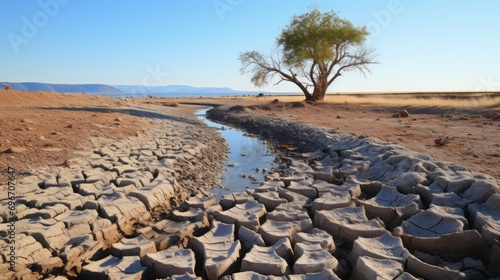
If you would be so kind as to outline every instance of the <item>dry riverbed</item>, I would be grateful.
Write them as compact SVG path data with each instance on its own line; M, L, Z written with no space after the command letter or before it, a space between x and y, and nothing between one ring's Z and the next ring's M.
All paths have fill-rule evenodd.
M229 106L215 109L208 114L211 118L273 141L280 151L276 167L266 173L266 182L254 189L226 195L218 203L208 192L217 185L227 149L219 134L196 120L191 110L170 101L149 99L145 105L135 101L86 96L79 97L49 93L33 93L1 92L0 97L10 101L15 109L2 111L3 126L24 124L22 113L54 111L59 113L48 116L60 122L51 123L40 114L30 129L2 134L10 143L31 138L24 131L32 131L43 122L44 130L72 129L94 118L110 128L109 113L126 128L121 135L113 135L114 129L94 130L92 135L79 134L80 140L66 147L67 151L48 161L32 165L28 156L13 181L3 169L5 179L0 187L5 195L14 184L15 192L0 199L0 244L3 262L0 271L8 279L66 279L74 277L85 279L153 279L245 279L275 276L281 279L413 279L421 278L466 279L484 279L499 275L500 244L499 186L494 177L470 171L458 164L443 162L393 143L385 143L358 132L355 136L335 128L318 128L293 119L293 110L321 110L321 106L299 105L289 111L288 104L278 104L282 109L269 108L267 103L249 107ZM5 167L18 157L39 151L39 147L15 142L21 150L4 152L0 158ZM72 113L72 126L66 125L64 117ZM387 122L408 121L400 118L388 118ZM11 200L15 202L15 213L9 210ZM306 121L315 124L312 117Z

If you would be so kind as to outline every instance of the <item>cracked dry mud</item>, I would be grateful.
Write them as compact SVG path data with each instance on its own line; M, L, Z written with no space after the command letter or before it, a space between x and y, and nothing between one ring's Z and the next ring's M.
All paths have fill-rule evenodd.
M85 279L416 279L485 279L499 276L500 246L499 185L491 176L471 172L458 165L435 161L431 157L413 152L397 145L384 143L368 138L358 138L331 130L316 128L296 122L247 115L242 107L213 109L209 114L213 119L240 127L251 133L269 135L278 143L295 143L297 149L277 156L278 167L269 171L263 184L255 189L223 196L219 203L206 195L216 182L225 153L223 142L215 131L197 123L168 119L156 120L155 129L104 145L74 160L74 166L20 179L17 185L17 224L16 246L18 255L15 272L10 271L5 252L8 223L1 223L0 230L3 263L0 270L7 279L64 279L78 277ZM1 218L6 221L7 213L2 211ZM2 199L1 210L7 209Z

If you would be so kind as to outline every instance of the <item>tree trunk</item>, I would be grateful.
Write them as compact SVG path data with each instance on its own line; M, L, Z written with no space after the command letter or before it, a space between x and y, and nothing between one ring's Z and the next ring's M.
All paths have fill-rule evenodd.
M306 99L304 100L309 101L313 100L313 96L307 91L308 90L302 89L303 93L304 94Z
M328 86L327 80L325 79L320 81L319 81L314 88L314 90L312 96L312 100L315 101L320 101L324 100Z

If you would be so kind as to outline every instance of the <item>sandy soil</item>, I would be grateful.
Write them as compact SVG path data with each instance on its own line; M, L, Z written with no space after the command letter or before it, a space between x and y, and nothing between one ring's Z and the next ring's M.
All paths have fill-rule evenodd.
M397 142L412 150L432 155L436 159L460 164L474 171L488 174L500 181L500 120L499 116L500 108L463 108L413 107L388 105L332 104L328 103L292 108L290 103L269 104L275 98L194 98L172 99L149 98L136 100L111 98L79 94L61 94L42 92L21 92L9 90L0 90L0 180L5 180L7 166L27 172L53 165L62 165L65 160L74 156L78 149L90 149L93 137L102 137L116 139L135 134L150 124L147 119L131 115L127 109L139 103L145 103L171 106L181 102L209 104L230 104L252 106L254 113L287 118L306 122L315 125L338 129L346 133L374 137L387 142ZM403 108L411 114L408 118L393 118L393 114L398 113ZM435 140L449 138L449 144L442 146L436 145ZM14 147L14 154L8 151Z
M473 171L485 173L500 181L500 125L500 107L496 106L483 108L479 107L467 108L440 107L410 106L402 106L394 107L393 103L374 105L351 104L347 103L339 104L324 103L313 105L307 104L303 107L292 108L291 103L270 104L274 97L256 98L257 97L233 98L227 98L218 99L206 98L190 98L166 100L153 98L153 102L180 102L245 105L244 106L259 105L252 108L254 113L288 118L305 122L319 126L337 129L346 133L374 137L387 142L398 143L412 150L428 154L441 161L447 161L462 165ZM406 110L410 113L408 118L393 117L394 114L398 114L400 110ZM435 140L447 138L449 142L445 145L437 145ZM287 98L277 97L283 101Z
M35 169L43 169L48 166L63 164L66 159L71 158L78 149L90 149L92 137L103 137L111 139L116 139L135 134L149 124L145 119L122 113L117 108L127 108L129 102L117 99L80 94L60 94L45 92L22 92L10 90L0 90L0 180L4 181L6 177L6 168L10 166L18 170L19 174Z

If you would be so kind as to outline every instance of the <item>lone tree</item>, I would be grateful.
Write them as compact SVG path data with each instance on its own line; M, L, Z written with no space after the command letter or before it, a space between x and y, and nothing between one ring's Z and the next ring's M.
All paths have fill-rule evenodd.
M341 18L333 11L322 13L315 6L309 12L294 16L290 24L281 33L277 40L277 52L267 57L256 51L250 51L239 54L242 65L241 73L251 72L253 75L251 79L253 84L259 87L268 84L276 74L280 79L275 85L283 81L291 82L298 86L304 94L307 100L323 100L329 86L346 71L358 70L364 75L370 72L368 65L376 63L374 51L362 46L369 33L365 27L356 27L349 21Z

